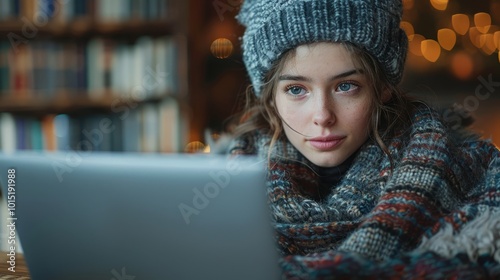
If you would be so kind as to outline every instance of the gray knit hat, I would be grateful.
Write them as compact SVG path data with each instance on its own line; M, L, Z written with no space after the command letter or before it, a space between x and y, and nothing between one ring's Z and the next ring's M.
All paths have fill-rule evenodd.
M379 61L391 83L398 84L401 80L405 62L408 43L406 34L400 27L402 12L402 0L245 0L237 17L238 21L247 28L242 38L243 58L255 92L259 97L265 75L275 61L285 52L303 44L322 41L341 42L350 42L366 50Z

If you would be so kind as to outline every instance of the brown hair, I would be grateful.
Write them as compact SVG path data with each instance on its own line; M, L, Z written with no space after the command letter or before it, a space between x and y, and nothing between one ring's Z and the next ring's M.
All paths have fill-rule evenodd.
M389 158L392 166L392 158L388 148L384 142L394 136L398 130L410 124L410 116L413 109L412 101L402 90L399 86L391 84L379 63L374 57L367 52L352 44L347 42L342 42L341 45L346 49L353 59L355 64L363 70L369 84L373 85L374 98L372 98L370 129L370 136L379 146ZM246 92L246 104L243 113L240 117L238 125L233 132L236 137L241 136L256 130L261 130L272 135L269 145L272 147L279 139L283 139L283 128L281 119L278 113L274 102L279 75L282 71L286 61L295 55L295 49L292 49L281 56L274 64L265 77L265 83L262 88L260 97L256 97L250 85ZM385 103L383 96L387 93L390 95Z

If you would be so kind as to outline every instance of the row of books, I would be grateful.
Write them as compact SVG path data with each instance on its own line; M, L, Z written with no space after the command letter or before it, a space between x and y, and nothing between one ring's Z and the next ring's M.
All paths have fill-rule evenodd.
M144 98L178 93L178 66L177 43L174 36L152 37L145 36L139 38L133 43L119 41L100 38L94 38L87 42L37 40L29 43L16 46L12 46L9 41L0 41L0 96L35 96L45 98L60 94L87 94L92 98L99 98L108 93L121 97Z
M80 17L87 17L102 22L119 22L134 19L147 21L148 20L164 20L172 13L174 0L2 0L0 3L0 21L5 20L17 20L23 17L35 23L53 21L66 22L71 21Z
M6 113L0 113L0 151L7 152L18 150L78 151L87 152L99 151L165 153L178 152L182 151L181 143L186 140L181 137L186 134L186 120L182 117L178 102L171 98L167 98L157 103L145 103L135 108L129 107L125 104L117 108L113 114L87 114L83 115L51 114L40 117L17 115Z

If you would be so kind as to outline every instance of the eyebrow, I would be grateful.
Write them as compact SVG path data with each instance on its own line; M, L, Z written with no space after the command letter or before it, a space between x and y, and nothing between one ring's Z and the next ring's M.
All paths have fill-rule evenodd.
M311 78L299 75L280 75L279 77L279 81L289 80L298 81L302 81L311 82L312 80ZM344 78L350 76L354 74L363 74L364 72L363 70L359 69L354 69L336 75L331 77L329 80L332 81L340 78Z

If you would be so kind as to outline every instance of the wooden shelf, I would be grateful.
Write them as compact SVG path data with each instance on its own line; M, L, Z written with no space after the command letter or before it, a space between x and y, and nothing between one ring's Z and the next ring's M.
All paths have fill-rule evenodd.
M68 119L79 120L66 124L72 127L71 133L97 125L95 116L101 114L115 118L128 129L114 132L100 148L108 150L181 152L189 137L191 111L189 106L191 98L188 86L188 4L185 0L133 1L131 6L116 2L101 5L96 1L75 1L74 6L65 6L65 10L50 10L49 3L39 5L38 1L23 0L19 9L6 12L9 18L0 20L0 74L1 78L0 103L0 119L15 130L20 136L31 135L37 136L20 142L10 141L22 149L29 147L42 146L38 140L44 135L54 135L55 121L54 114L67 114ZM48 22L34 22L37 12L45 11ZM134 118L122 119L128 109L134 110ZM129 96L152 93L145 98ZM71 138L76 141L82 136L77 133ZM48 132L39 131L43 125L48 127ZM129 137L122 137L122 132L130 133ZM57 143L52 143L52 148L57 149Z
M131 98L125 98L114 95L108 93L101 98L92 98L87 95L74 96L62 95L53 98L39 97L16 97L8 96L0 97L0 112L36 114L61 113L72 113L87 112L91 110L95 110L111 112L115 109L125 106L132 108L135 108L138 104L159 102L167 97L176 98L173 95L165 94L149 97L140 100Z
M121 22L98 22L84 18L80 18L67 23L61 22L52 22L40 27L35 26L36 30L28 29L31 35L23 36L30 40L30 37L39 36L63 38L81 38L97 36L120 37L155 36L174 34L178 29L176 21L172 19L166 20L153 20L149 21L139 20L133 20ZM21 21L15 21L0 21L0 36L6 36L10 33L14 33L22 37L26 29L26 24Z

